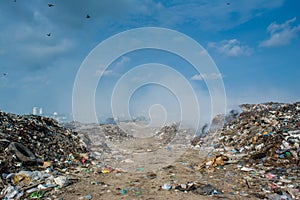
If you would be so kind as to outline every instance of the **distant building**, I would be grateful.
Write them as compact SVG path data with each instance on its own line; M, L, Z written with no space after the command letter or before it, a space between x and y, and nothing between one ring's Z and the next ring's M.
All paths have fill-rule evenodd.
M49 116L52 118L56 120L60 123L62 123L70 121L70 120L66 115L57 113L58 112L54 112L52 116Z
M39 110L39 115L43 115L43 108L40 107Z
M61 113L57 112L56 111L50 114L44 113L44 111L42 107L38 107L36 106L32 108L32 114L35 115L46 117L52 118L56 120L61 123L71 121L71 117L64 114L59 114Z
M38 107L33 107L32 112L33 115L37 115L38 113Z
M35 115L43 115L43 108L41 107L33 107L32 110L32 114Z

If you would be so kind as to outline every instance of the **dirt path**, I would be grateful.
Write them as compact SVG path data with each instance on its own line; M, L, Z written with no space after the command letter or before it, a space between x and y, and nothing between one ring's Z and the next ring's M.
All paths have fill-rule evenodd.
M152 171L146 171L142 168L137 168L130 170L133 172L115 173L116 172L106 173L84 172L84 170L77 175L81 177L79 181L61 190L61 194L57 195L58 199L61 198L68 200L75 199L89 199L91 194L91 199L150 199L216 199L246 199L245 195L248 189L246 184L241 174L235 173L235 169L228 165L222 169L202 172L192 167L204 160L199 158L199 154L198 150L189 150L184 155L171 165L166 166L158 170ZM173 189L178 185L187 183L190 182L197 182L203 184L210 184L223 193L218 195L211 196L207 195L200 195L193 191L184 192ZM171 185L172 189L169 191L161 188L165 183ZM248 196L247 199L258 199L253 196ZM241 193L240 189L242 188L246 189Z
M101 159L93 160L92 165L82 166L77 172L78 181L58 191L56 195L57 199L71 200L72 199L108 199L112 200L117 199L200 199L257 199L247 184L244 178L244 174L237 170L235 165L226 165L221 168L206 169L202 170L199 166L203 164L209 151L208 150L193 148L185 141L190 141L186 129L182 135L170 144L165 143L169 138L159 133L150 137L137 138L120 142L105 141L107 150L96 153L100 155ZM93 127L93 133L99 136L92 135L91 138L104 137L103 128L96 131ZM103 149L103 145L95 145L95 141L92 141L93 151L97 152L100 148ZM110 172L101 173L101 170L105 169L105 165L111 167ZM145 129L144 131L148 134L155 129ZM164 189L164 184L166 187L171 186L170 190ZM83 131L89 132L89 128ZM172 137L172 133L166 136ZM119 169L114 171L112 169Z

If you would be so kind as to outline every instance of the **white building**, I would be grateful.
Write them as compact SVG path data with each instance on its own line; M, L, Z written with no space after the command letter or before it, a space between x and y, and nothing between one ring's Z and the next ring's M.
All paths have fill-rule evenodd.
M43 108L41 106L39 109L39 115L43 115Z
M32 112L33 115L43 115L43 108L41 107L33 107Z
M33 107L32 112L33 115L37 115L38 113L38 107Z

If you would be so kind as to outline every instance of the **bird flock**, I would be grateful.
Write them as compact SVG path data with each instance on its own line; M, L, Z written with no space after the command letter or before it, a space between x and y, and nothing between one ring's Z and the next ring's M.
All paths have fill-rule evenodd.
M48 3L48 7L54 7L54 4L50 3ZM88 13L86 16L86 19L90 19L91 17ZM51 32L50 32L45 35L49 37L51 36ZM17 0L15 0L15 1L16 1Z
M52 3L48 3L48 7L51 8L49 7L53 7L56 6ZM85 18L88 19L92 18L91 17L88 13ZM45 35L49 37L51 36L51 32L50 32ZM16 0L13 0L13 2L16 2Z
M56 6L52 3L48 3L48 7L51 8L49 7L53 7ZM90 19L91 17L88 13L85 17L86 19ZM51 36L51 32L50 32L45 35L49 37ZM227 2L226 5L229 6L230 4L230 2ZM16 2L16 0L12 0L15 2Z
M56 6L52 3L48 3L48 7L50 8ZM85 17L86 19L90 19L91 17L88 13ZM47 37L51 37L52 33L50 32L46 34ZM5 73L2 73L0 76L0 77L4 77L8 74ZM225 4L228 6L231 4L228 2ZM16 0L13 0L13 2L16 2Z
M3 78L7 76L7 73L1 73L0 76L0 78ZM52 3L49 3L47 4L49 8L56 6ZM48 37L51 37L52 33L50 32L46 33L47 38ZM85 17L86 19L90 19L91 17L88 13ZM17 0L13 0L13 2L17 2Z

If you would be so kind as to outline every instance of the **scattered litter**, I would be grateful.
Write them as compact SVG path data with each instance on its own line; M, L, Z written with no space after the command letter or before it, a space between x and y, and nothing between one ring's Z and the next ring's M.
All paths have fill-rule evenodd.
M123 189L119 192L124 195L125 194L127 193L127 190L125 189Z
M300 173L299 169L300 141L300 102L291 104L277 103L269 102L271 103L253 104L244 104L240 106L242 112L229 120L227 116L217 116L213 121L212 127L214 123L225 122L224 126L217 130L209 130L204 138L197 138L191 143L195 146L200 144L202 149L207 146L213 146L213 148L204 162L200 163L198 169L204 173L224 165L232 165L232 168L237 169L244 174L244 181L240 183L237 187L242 187L246 186L251 192L250 196L254 196L257 198L282 199L300 199L299 190L300 181L299 177ZM241 195L241 191L232 193ZM230 174L235 172L226 172ZM247 194L243 191L242 194ZM291 193L293 197L290 197Z
M168 184L163 184L162 187L162 189L170 191L168 190L171 190L172 186Z

